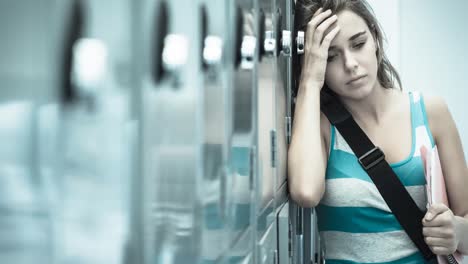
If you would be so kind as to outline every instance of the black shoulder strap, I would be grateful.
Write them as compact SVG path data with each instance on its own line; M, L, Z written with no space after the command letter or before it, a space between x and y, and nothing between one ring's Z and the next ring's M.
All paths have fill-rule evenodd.
M426 260L429 260L435 256L424 241L422 229L422 220L425 214L418 207L386 160L383 152L373 144L341 102L336 94L328 88L324 87L321 92L321 110L327 117L332 124L337 128L357 157L360 164L369 175L389 207L403 228L420 251Z

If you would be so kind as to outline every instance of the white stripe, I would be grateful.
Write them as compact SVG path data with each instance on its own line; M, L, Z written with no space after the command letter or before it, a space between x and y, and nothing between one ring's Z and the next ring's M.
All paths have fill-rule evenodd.
M397 260L401 258L406 257L414 253L418 250L405 232L401 231L374 233L349 233L333 231L324 231L319 233L325 242L326 258L330 259L347 260L360 263L364 263L385 262Z
M335 149L347 152L354 155L354 153L348 144L340 133L336 127L334 127L335 131L335 140L334 149Z
M326 181L326 190L320 204L337 207L370 207L379 209L387 212L391 212L388 206L373 183L358 179L348 178L343 179L331 179ZM410 195L421 210L424 210L426 205L426 196L424 184L419 186L411 186L405 187Z

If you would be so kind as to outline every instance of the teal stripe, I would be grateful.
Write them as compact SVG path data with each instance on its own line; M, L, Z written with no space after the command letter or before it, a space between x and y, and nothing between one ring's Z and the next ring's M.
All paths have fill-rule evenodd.
M328 164L326 174L326 180L331 179L354 178L369 182L373 182L372 181L367 173L358 162L356 156L347 152L336 149ZM405 163L405 166L398 166L391 168L393 169L404 186L414 186L423 185L426 183L422 166L422 162L420 157L414 157Z
M423 120L423 124L425 125L427 132L430 138L432 148L433 147L435 146L435 142L433 138L433 136L430 130L430 127L428 121L426 109L423 97L421 94L420 100L420 104L422 115Z
M383 211L379 209L368 207L333 207L320 204L320 205L316 207L318 219L318 225L319 231L336 231L352 233L373 233L382 232L399 231L403 229L395 217L392 213Z
M419 252L417 252L407 257L402 258L398 260L387 262L383 262L365 263L368 264L427 264L432 263L430 264L434 264L438 263L434 260L430 262L425 261L425 260ZM344 260L330 259L326 259L326 263L329 264L362 264L359 262ZM381 253L385 254L384 252ZM362 253L365 254L365 252Z
M335 139L336 135L335 126L330 123L330 132L331 130L330 142L328 160L330 160L334 151Z
M414 101L413 95L414 94L410 92L410 115L412 128L413 132L417 126L419 126L423 124L421 121L422 121L421 114L419 110L419 108Z

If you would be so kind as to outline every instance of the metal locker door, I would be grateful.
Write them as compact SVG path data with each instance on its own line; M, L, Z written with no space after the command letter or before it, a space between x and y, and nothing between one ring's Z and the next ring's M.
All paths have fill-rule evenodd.
M124 251L129 235L130 181L132 139L130 107L134 85L132 74L133 65L131 32L133 1L127 0L118 0L84 1L74 0L57 2L57 7L64 11L63 21L68 21L63 45L64 54L62 103L60 109L59 139L60 163L58 178L59 182L56 237L57 241L57 263L123 263Z
M0 263L52 263L54 249L53 234L54 232L52 195L51 191L55 162L53 157L55 138L44 135L54 130L55 120L54 109L48 106L57 101L57 87L55 82L57 77L57 63L53 54L57 39L54 23L54 1L1 1L0 6L0 32L2 39L0 46L0 82L2 86L0 90L0 227Z
M228 10L229 41L226 45L227 55L228 78L230 82L230 88L232 99L232 113L233 117L232 128L233 133L230 146L230 166L233 174L232 179L233 183L232 198L235 202L233 209L233 239L228 257L229 263L255 263L255 252L256 206L257 169L256 121L257 117L256 96L257 78L256 80L257 50L258 45L255 31L254 10L255 6L252 0L243 0L235 1L227 0Z
M292 70L292 61L293 49L295 40L293 36L293 14L294 4L292 0L282 1L274 0L276 9L275 12L275 20L274 31L278 49L278 58L276 66L278 74L275 82L276 84L275 91L277 144L276 142L277 163L276 186L275 191L277 191L286 183L287 173L286 167L287 157L288 143L291 130L291 113L290 104L291 100ZM276 193L283 196L284 194Z
M245 212L247 197L243 197L244 191L248 191L248 179L233 172L230 162L231 158L232 119L232 89L231 85L232 75L229 71L233 61L226 54L226 48L229 38L228 2L224 0L199 0L200 11L199 18L201 37L201 50L202 82L201 92L203 99L203 127L204 131L203 148L203 179L201 187L203 212L203 224L201 246L201 256L200 263L227 263L233 259L232 246L239 236L238 217L245 217Z
M198 263L201 257L202 247L203 214L204 210L202 201L207 193L203 188L204 184L203 169L204 118L203 113L204 107L201 87L202 81L201 39L199 6L197 1L187 0L177 0L163 1L143 0L141 5L142 19L141 38L143 43L141 52L142 64L142 141L143 183L142 193L143 201L142 218L144 241L144 263Z
M285 206L280 207L277 215L278 219L277 218L278 232L278 242L277 246L278 246L277 250L278 256L277 256L279 264L285 264L294 263L291 261L290 238L291 233L290 230L291 226L290 209L290 203L288 202L283 205Z
M275 114L276 110L275 99L275 94L276 58L273 50L265 50L266 31L272 31L273 25L273 2L269 0L257 2L256 17L255 16L256 25L256 30L259 46L258 51L257 92L256 96L257 106L257 129L256 133L258 150L257 163L258 172L257 185L257 239L259 240L263 237L264 233L275 220L275 207L274 200L275 178L274 176L276 164L276 142L277 132L275 128Z

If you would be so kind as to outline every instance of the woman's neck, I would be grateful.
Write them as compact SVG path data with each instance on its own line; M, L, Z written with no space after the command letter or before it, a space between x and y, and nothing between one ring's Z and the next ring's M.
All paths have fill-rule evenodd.
M381 124L383 120L387 117L387 114L391 112L390 110L394 109L393 105L395 105L399 91L395 89L387 89L378 84L372 90L367 96L358 100L346 98L342 98L344 104L348 110L353 116L357 123L362 125L369 126L375 126Z

